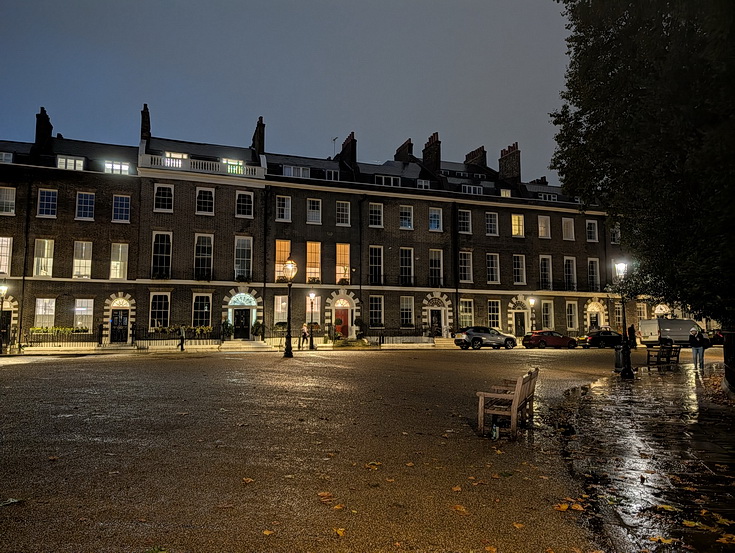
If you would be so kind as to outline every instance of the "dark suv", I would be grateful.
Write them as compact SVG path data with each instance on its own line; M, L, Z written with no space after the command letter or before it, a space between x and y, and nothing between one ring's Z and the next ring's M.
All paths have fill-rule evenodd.
M517 345L515 337L500 332L492 328L480 326L474 326L462 328L455 335L454 343L462 349L467 349L471 347L474 349L479 349L484 346L488 346L497 349L504 347L507 349L512 349Z

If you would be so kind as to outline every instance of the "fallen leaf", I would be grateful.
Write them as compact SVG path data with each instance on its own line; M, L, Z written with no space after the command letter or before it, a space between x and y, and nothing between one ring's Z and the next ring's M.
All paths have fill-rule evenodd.
M265 530L264 529L263 534L267 536L274 534L274 532L270 530Z
M722 537L716 540L717 542L727 544L735 544L735 535L733 534L723 534Z
M393 478L385 478L386 482L391 483L395 482L395 479Z
M734 521L727 519L715 514L714 516L717 523L722 525L727 526L735 523Z
M487 551L491 553L497 553L497 547L491 546L486 546L485 549L485 551Z
M580 504L579 503L575 503L571 505L571 509L577 511L584 511L584 507Z
M454 505L453 504L452 509L459 514L464 516L469 515L469 513L464 506L460 505Z
M680 510L670 505L659 505L655 507L660 510L663 510L671 512L676 512Z
M255 480L251 478L247 477L245 477L241 480L246 484L249 484L254 482Z
M497 453L495 454L503 454L504 452L498 449L494 451Z
M694 527L698 526L698 523L693 521L685 520L681 523L685 526L690 527Z
M345 505L340 503L341 504L334 505L333 508L335 510L340 510L344 509Z
M666 544L671 544L675 541L674 540L673 538L664 538L660 536L654 536L656 537L651 537L647 539L650 541Z
M345 529L343 528L334 528L334 532L339 536L341 537L345 535Z
M457 492L463 491L462 490L461 486L454 486L453 488L452 486L452 491Z
M554 509L558 511L567 511L569 508L569 504L565 503L560 503L562 504L558 504L554 505Z
M371 470L378 470L379 466L383 465L382 464L381 462L374 461L368 462L370 463L365 464L365 467Z
M525 525L521 523L515 522L514 521L513 526L518 529L525 527Z
M404 464L406 465L404 466L411 467L415 466L416 465L412 462L408 462Z

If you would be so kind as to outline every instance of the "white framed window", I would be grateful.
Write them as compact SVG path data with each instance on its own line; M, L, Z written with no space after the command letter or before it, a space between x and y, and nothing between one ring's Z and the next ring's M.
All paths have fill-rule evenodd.
M430 189L430 182L429 180L421 179L417 179L417 189L426 190L426 189Z
M167 279L171 277L172 238L172 232L154 232L152 238L152 250L151 273L152 278Z
M336 206L336 225L349 227L351 224L351 217L350 219L351 212L350 205L351 205L349 201L336 201L335 208Z
M54 239L35 239L34 258L34 265L33 276L38 277L52 277L53 269L54 247Z
M45 328L50 328L54 326L55 312L55 299L51 298L36 298L36 303L34 317L34 327Z
M459 265L458 269L459 277L460 282L469 283L473 282L472 267L472 252L460 251L459 254Z
M369 226L375 228L383 228L383 203L370 203L369 205L368 220Z
M207 327L211 326L211 317L212 305L211 294L205 294L195 293L192 298L192 327Z
M413 206L407 205L401 205L399 208L399 228L403 230L413 230Z
M611 244L619 244L621 236L620 223L615 223L610 230L610 240Z
M539 258L539 289L544 290L552 290L553 275L552 274L552 256L548 255L541 255Z
M291 166L285 165L283 168L283 175L285 176L299 178L310 178L310 167Z
M443 225L442 208L430 207L428 212L429 220L429 231L439 232L443 232Z
M104 172L110 174L129 175L130 164L127 162L108 160L104 161Z
M526 285L526 280L525 255L517 254L513 254L513 277L514 285Z
M503 197L510 198L511 196L511 190L509 189L501 189L500 192L500 196Z
M235 175L244 175L244 161L239 159L223 158L222 163L225 167L227 173Z
M371 295L369 298L369 327L384 327L384 296L375 296Z
M117 223L129 223L131 215L131 198L127 195L113 195L112 218L112 222Z
M400 296L400 326L403 328L407 328L414 327L414 298L411 296Z
M461 192L465 194L476 195L482 195L483 191L482 186L476 185L462 184Z
M474 307L472 299L459 299L459 319L458 323L460 328L465 327L473 326L474 322Z
M94 303L94 299L75 299L74 318L74 326L77 331L87 333L93 333L93 316L94 312L93 307Z
M80 157L68 156L57 156L57 167L61 169L80 171L84 171L84 158Z
M13 237L0 237L0 274L4 274L9 275L10 273Z
M94 220L95 200L95 194L88 192L77 192L76 203L76 213L75 220L85 220L92 221Z
M164 166L172 168L182 168L184 160L188 160L189 158L188 154L184 153L176 152L165 152L164 157Z
M598 242L598 225L597 221L593 220L586 220L586 238L587 242Z
M335 249L335 256L336 260L335 271L335 283L343 285L346 285L350 283L350 243L337 243Z
M275 215L276 221L289 222L291 221L291 196L276 196L276 213Z
M283 323L287 323L288 295L276 295L274 298L274 323L282 322Z
M127 279L128 265L128 251L129 245L125 243L113 243L111 246L110 279L120 279L124 280Z
M321 282L321 242L307 241L306 246L306 283L316 283Z
M524 219L524 215L520 214L511 214L511 229L513 237L525 237Z
M305 298L305 318L308 325L312 323L315 325L321 326L321 296L315 294L313 301L308 295Z
M0 187L0 215L15 215L15 207L16 189L9 187Z
M578 307L576 302L572 301L566 301L566 322L568 331L574 331L578 329Z
M325 169L325 180L332 181L339 181L340 179L340 175L339 170L331 170L327 169L326 171Z
M439 287L443 286L443 250L439 249L429 249L429 286Z
M169 327L170 315L170 292L157 292L150 295L150 312L149 326L151 329L165 327Z
M0 152L0 163L12 163L13 154L10 152Z
M194 278L197 280L211 280L212 276L213 258L213 247L214 235L210 234L195 234L194 255Z
M495 253L486 253L487 277L487 284L500 284L499 254Z
M237 191L236 194L235 217L242 218L253 218L253 193L246 191Z
M616 302L614 306L614 315L615 325L622 328L623 314L623 308L622 303Z
M211 188L203 188L197 187L196 192L196 215L214 215L215 211L215 191Z
M307 224L321 224L321 199L308 198L306 201L307 203L307 218L306 220Z
M558 198L558 194L544 193L539 193L538 196L540 200L545 201L555 202Z
M562 218L562 222L563 240L571 241L575 241L574 219L570 218Z
M600 266L598 258L588 258L588 291L593 292L599 292L601 288L600 279L600 272L599 270Z
M174 190L173 185L154 183L154 201L153 212L165 212L169 213L173 212L174 202Z
M472 233L471 210L463 210L459 209L458 212L458 233L470 234Z
M250 281L252 277L252 237L246 236L236 236L234 248L234 278L238 281Z
M643 320L648 318L648 305L645 303L636 303L636 314L639 321Z
M499 329L501 325L500 324L500 300L487 300L488 318L488 327Z
M541 323L543 329L554 329L554 322L553 301L549 300L542 300L541 305Z
M396 187L400 187L400 177L395 176L377 175L376 174L375 179L376 184L386 186Z
M275 240L275 280L285 279L284 266L291 253L291 244L290 240Z
M564 257L564 275L565 291L577 291L576 259L577 258L572 257Z
M383 246L375 246L371 245L369 248L369 283L372 285L383 285Z
M494 212L485 212L485 234L489 236L499 236L498 213Z
M42 217L55 218L57 214L57 205L58 191L54 189L39 189L37 216Z
M550 216L546 216L538 215L538 232L539 238L550 239L551 235Z
M72 278L77 279L87 279L91 278L92 250L92 242L84 241L74 241L73 264L73 269Z
M414 248L409 248L401 247L399 251L399 284L404 286L409 285L414 285Z

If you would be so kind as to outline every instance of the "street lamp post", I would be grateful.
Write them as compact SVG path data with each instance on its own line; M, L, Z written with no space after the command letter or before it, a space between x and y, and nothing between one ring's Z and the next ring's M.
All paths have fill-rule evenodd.
M4 333L3 322L3 313L5 297L8 289L8 287L5 283L5 281L3 278L3 282L0 286L0 356L4 353L4 339L3 331Z
M291 297L291 292L293 280L297 272L297 263L289 256L284 265L283 271L288 283L287 310L287 327L286 340L283 358L292 358L293 354L291 340L291 324L292 320Z
M529 297L529 302L531 309L531 330L535 332L535 325L534 306L536 302L535 298L531 297L530 299Z
M313 313L315 294L313 291L309 293L310 303L311 318L310 318L309 341L309 350L315 350L313 339Z
M622 359L621 378L630 379L634 379L634 373L632 367L630 345L628 341L627 332L626 303L625 291L622 288L620 293L622 313L622 326L623 324L621 348ZM620 283L625 278L627 270L627 264L623 262L615 264L616 273Z

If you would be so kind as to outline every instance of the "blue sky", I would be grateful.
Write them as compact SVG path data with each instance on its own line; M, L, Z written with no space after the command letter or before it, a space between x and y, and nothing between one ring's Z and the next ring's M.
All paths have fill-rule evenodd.
M32 142L38 108L45 106L56 131L72 139L138 145L141 105L149 104L154 136L248 147L258 116L265 117L267 152L323 157L331 156L350 132L356 132L359 161L382 162L392 158L396 148L411 137L418 156L431 133L439 132L444 160L463 161L465 154L484 144L491 167L496 167L500 150L517 141L522 152L523 180L546 175L553 185L559 180L547 167L554 148L554 131L548 113L559 106L567 61L564 22L560 5L552 0L207 0L2 0L0 10L0 139Z

